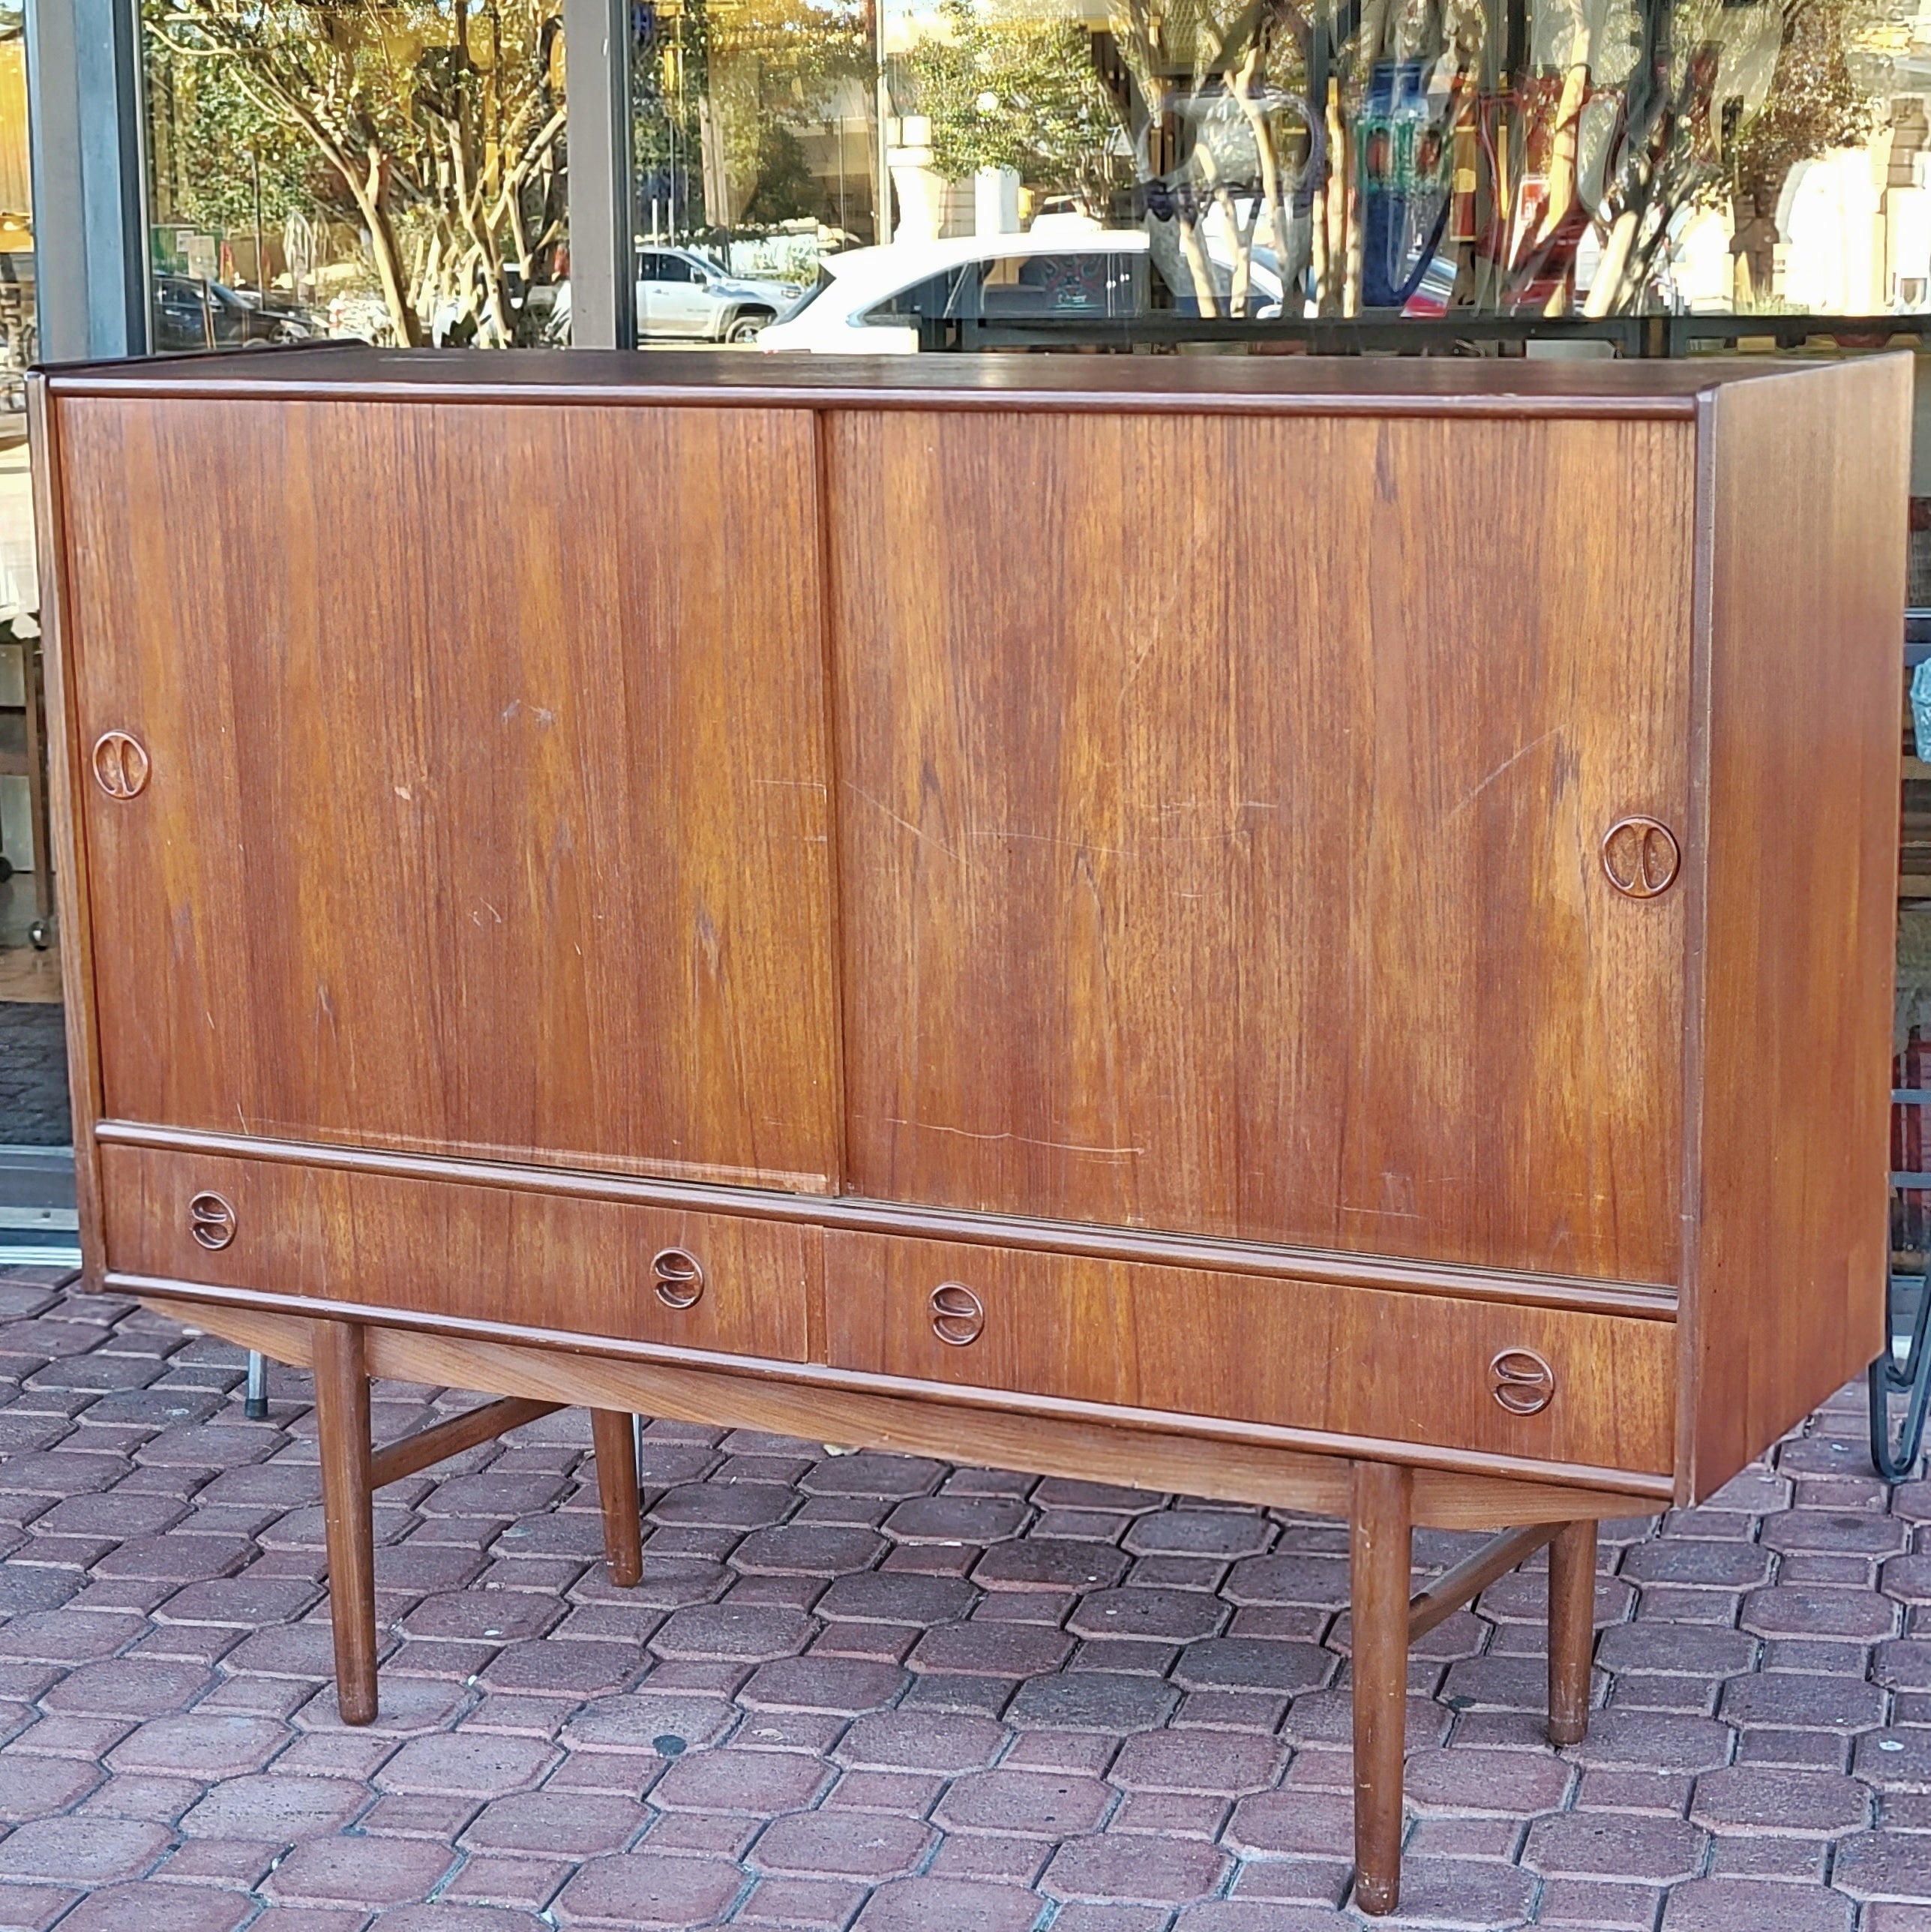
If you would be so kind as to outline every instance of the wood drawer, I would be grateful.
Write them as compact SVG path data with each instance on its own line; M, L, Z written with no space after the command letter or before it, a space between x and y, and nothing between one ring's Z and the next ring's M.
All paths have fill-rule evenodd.
M809 1288L820 1262L816 1228L498 1186L111 1145L101 1149L108 1267L111 1270L508 1324L794 1360L805 1359ZM217 1240L225 1230L194 1205L205 1195L219 1198L232 1216L226 1244L211 1250L195 1232ZM683 1263L667 1256L660 1285L656 1258L671 1250L691 1258L703 1272L695 1300L673 1306L691 1292Z
M1677 1334L1674 1321L1511 1304L832 1231L825 1237L829 1358L832 1366L927 1380L1644 1473L1672 1469ZM1535 1383L1539 1362L1553 1381L1544 1406L1519 1413L1544 1393ZM964 1292L934 1298L946 1284Z

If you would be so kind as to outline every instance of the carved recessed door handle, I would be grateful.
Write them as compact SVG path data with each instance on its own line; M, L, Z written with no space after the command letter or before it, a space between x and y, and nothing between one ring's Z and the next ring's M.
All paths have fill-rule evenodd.
M938 1340L949 1346L962 1347L976 1342L983 1330L985 1312L981 1300L972 1289L961 1283L946 1282L934 1289L928 1299L933 1330Z
M204 1248L213 1252L224 1249L234 1240L237 1223L235 1213L229 1202L217 1193L206 1190L193 1196L189 1204L190 1231L192 1238Z
M1674 882L1680 870L1681 849L1674 833L1658 819L1633 814L1616 820L1604 835L1600 850L1606 877L1616 890L1632 898L1648 898L1660 896Z
M652 1263L656 1295L665 1305L682 1310L694 1306L703 1292L706 1276L700 1262L686 1250L673 1247L658 1252Z
M112 729L97 739L91 753L91 766L97 783L109 797L121 800L133 799L145 788L151 771L151 761L143 746L130 733Z
M1537 1414L1548 1406L1555 1394L1556 1378L1549 1363L1534 1350L1516 1347L1497 1353L1490 1364L1491 1390L1498 1404L1513 1414L1525 1416Z

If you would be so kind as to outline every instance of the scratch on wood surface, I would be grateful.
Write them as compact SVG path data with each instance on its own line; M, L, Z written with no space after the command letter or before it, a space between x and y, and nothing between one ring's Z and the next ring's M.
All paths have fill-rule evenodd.
M1050 834L1037 834L1013 830L973 831L968 836L976 840L988 842L1021 842L1056 846L1079 853L1102 856L1131 857L1137 855L1133 848L1117 848L1094 844L1086 840Z
M1555 726L1519 748L1498 765L1445 814L1444 822L1456 816L1474 802L1488 789L1520 761L1550 739L1558 735L1561 726Z
M913 822L902 817L883 802L847 779L847 786L854 794L923 842L929 844L957 863L967 863L962 855Z
M1123 1158L1144 1154L1146 1150L1141 1147L1102 1147L1078 1143L1057 1142L1009 1132L984 1133L926 1122L908 1120L898 1117L884 1117L886 1126L948 1134L984 1142L1013 1142L1056 1151L1068 1151L1097 1157Z

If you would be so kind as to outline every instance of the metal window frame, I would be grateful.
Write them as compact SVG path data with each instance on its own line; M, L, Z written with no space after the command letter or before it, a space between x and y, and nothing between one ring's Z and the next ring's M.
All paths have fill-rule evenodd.
M572 346L634 349L636 345L634 184L630 133L631 0L562 0L568 112L571 338Z
M25 0L25 20L37 304L40 355L48 362L143 355L152 347L148 190L139 0ZM634 229L629 128L630 0L562 0L568 123L572 343L580 346L635 346Z
M150 344L138 0L25 0L25 20L37 326L41 356L49 362L143 354Z

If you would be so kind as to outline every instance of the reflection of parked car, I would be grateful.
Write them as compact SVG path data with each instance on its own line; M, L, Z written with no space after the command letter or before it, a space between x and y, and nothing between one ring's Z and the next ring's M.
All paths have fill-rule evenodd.
M802 284L733 276L693 251L669 247L640 250L635 293L638 338L750 343L775 318L787 312L805 292ZM544 339L555 344L569 340L570 286L567 280L558 285Z
M165 351L226 347L304 340L322 333L316 317L295 308L267 305L257 297L241 293L220 283L183 276L163 275L156 278L154 306L155 346Z
M1150 241L1145 231L1081 226L1057 219L1024 233L961 236L932 242L901 242L826 257L829 277L806 302L759 338L763 348L844 353L916 352L931 326L962 320L1015 321L1045 316L1123 320L1145 313L1149 307ZM1256 251L1250 274L1261 314L1278 313L1280 288L1264 251Z
M694 338L716 341L747 342L757 338L765 326L788 310L804 292L802 285L733 276L691 250L662 247L643 250L639 254L637 293L638 336L644 339L664 337Z

